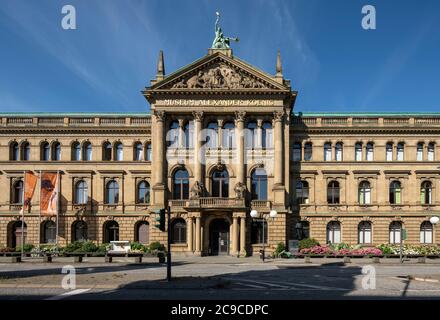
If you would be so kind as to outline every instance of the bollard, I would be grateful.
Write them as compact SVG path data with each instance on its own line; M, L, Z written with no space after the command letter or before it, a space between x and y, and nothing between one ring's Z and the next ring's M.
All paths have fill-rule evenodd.
M82 263L83 259L83 257L81 256L74 256L74 263Z
M105 262L108 263L112 263L112 257L110 256L105 256Z
M351 263L351 261L350 257L345 256L343 259L343 262L346 263Z
M142 257L140 256L136 256L134 260L135 263L142 263Z
M304 258L304 262L307 263L311 263L311 261L310 256L305 256Z
M46 256L43 256L43 262L46 263L51 263L52 261L52 256L48 255L44 255Z
M373 257L372 260L373 263L380 263L380 258L378 257Z
M418 257L418 263L426 263L426 257Z
M11 262L14 263L18 263L22 262L21 257L19 256L12 256L11 258Z

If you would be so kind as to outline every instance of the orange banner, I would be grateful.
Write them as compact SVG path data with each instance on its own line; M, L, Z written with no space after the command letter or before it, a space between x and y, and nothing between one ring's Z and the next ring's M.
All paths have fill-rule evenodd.
M38 177L34 174L30 172L26 172L25 174L24 183L24 209L26 209L30 206L36 187L38 179Z
M41 214L50 215L56 215L58 207L58 173L45 172L41 174L41 191L40 202Z

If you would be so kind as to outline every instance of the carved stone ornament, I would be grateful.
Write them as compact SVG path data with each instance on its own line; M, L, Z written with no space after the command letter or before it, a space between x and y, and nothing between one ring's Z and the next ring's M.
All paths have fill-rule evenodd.
M215 169L219 171L223 171L225 167L225 165L223 163L219 162L215 164Z
M266 88L268 87L258 80L250 77L240 70L236 70L227 65L226 63L219 62L198 71L196 74L183 79L173 85L172 88L182 88L195 89L199 88L204 89L235 89L258 88Z
M197 199L203 196L203 193L204 189L203 184L198 181L196 181L192 187L191 190L191 199Z
M246 116L246 112L244 111L235 111L235 117L237 121L244 121Z
M157 121L164 121L166 117L166 115L165 111L154 111L154 115Z
M275 123L276 122L281 121L281 123L284 119L285 113L283 112L277 112L277 111L273 113Z
M203 111L197 112L198 111L193 111L193 113L192 113L195 120L198 121L202 121L203 119L204 114Z
M239 182L235 185L234 189L236 196L237 199L243 199L245 197L245 193L247 189L246 185L244 183L240 182Z

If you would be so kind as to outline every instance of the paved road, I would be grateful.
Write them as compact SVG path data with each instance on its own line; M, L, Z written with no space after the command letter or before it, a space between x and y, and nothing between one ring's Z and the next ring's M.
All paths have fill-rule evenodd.
M174 279L170 284L163 280L166 274L165 267L153 261L141 264L132 264L122 260L111 265L98 262L92 262L75 265L76 275L76 290L65 290L61 288L61 282L65 274L60 273L64 263L43 264L43 263L0 264L0 299L67 299L250 299L370 299L409 299L440 299L440 283L433 280L440 279L440 269L438 264L418 264L409 262L403 265L392 263L370 264L367 260L345 265L335 260L316 260L320 263L306 264L301 261L274 261L263 264L256 259L216 258L176 258L173 270ZM375 289L363 289L362 283L366 276L361 272L365 266L376 273Z

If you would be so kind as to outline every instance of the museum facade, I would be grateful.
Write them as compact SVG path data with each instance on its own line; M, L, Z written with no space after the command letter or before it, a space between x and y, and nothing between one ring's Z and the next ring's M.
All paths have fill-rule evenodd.
M297 93L283 76L280 54L276 58L275 76L264 72L233 55L229 49L208 49L208 55L166 76L163 54L159 56L156 77L142 93L150 105L150 113L109 114L71 113L0 114L0 222L0 246L17 247L24 235L26 243L39 244L58 242L63 245L74 241L91 240L99 244L117 240L137 241L146 244L156 241L166 243L167 233L156 227L159 209L170 207L172 251L184 254L247 256L260 251L264 242L271 252L279 242L289 245L290 241L312 236L321 243L343 243L373 246L384 243L399 243L404 229L407 235L406 244L438 244L436 229L428 220L440 214L440 147L440 114L300 114L293 111ZM24 179L26 171L40 177L42 172L58 172L60 185L58 214L42 214L38 189L22 216Z

